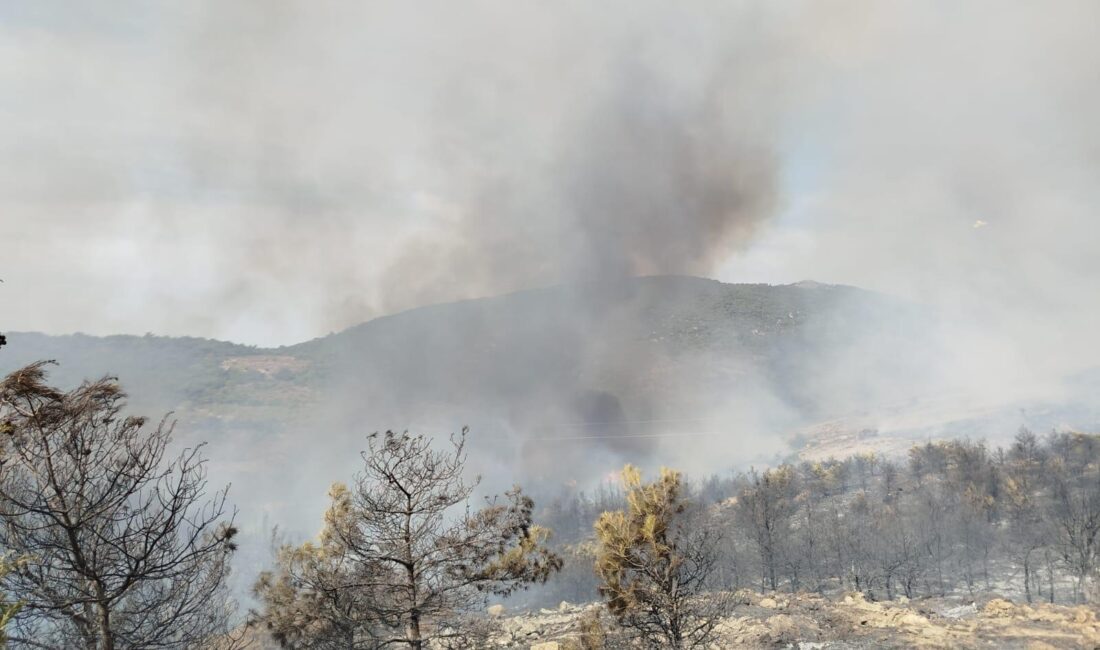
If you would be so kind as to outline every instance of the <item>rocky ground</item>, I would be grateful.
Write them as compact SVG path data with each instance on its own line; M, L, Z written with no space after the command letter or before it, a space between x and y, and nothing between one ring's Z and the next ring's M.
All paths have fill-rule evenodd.
M998 598L975 602L963 602L938 599L869 602L858 593L834 598L811 594L765 596L739 591L734 610L719 626L720 640L714 648L797 648L801 650L853 648L1100 648L1100 625L1095 607L1040 604L1025 605ZM601 620L605 628L609 620L601 606L563 603L557 609L511 615L498 606L489 610L500 626L492 641L495 647L540 650L588 650L602 647L593 631L593 621Z

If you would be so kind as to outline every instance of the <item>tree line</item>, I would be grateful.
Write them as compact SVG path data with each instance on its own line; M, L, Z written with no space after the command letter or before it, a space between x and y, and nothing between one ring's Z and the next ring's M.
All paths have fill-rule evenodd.
M351 484L335 483L318 540L279 548L274 568L259 575L254 591L262 606L246 615L239 610L226 585L237 534L227 489L209 487L202 445L170 454L173 423L125 415L126 395L113 377L89 381L68 392L47 384L48 361L24 367L0 381L0 624L4 646L101 650L128 648L212 648L228 650L254 644L249 631L260 629L285 648L338 648L425 647L478 647L479 615L489 595L503 596L545 579L561 566L561 559L546 546L550 531L533 524L534 502L517 487L476 507L471 502L478 481L465 479L465 430L442 446L423 436L391 432L369 436L362 469Z
M912 447L905 458L885 458L867 452L845 458L786 464L768 470L705 478L684 489L705 509L701 526L722 537L711 588L717 590L860 591L872 600L996 592L1034 602L1094 602L1100 599L1096 584L1100 567L1100 436L1056 431L1042 437L1022 428L1007 448L990 449L985 443L962 440L934 442ZM620 508L627 498L611 485L591 495L579 494L553 501L540 516L557 531L566 565L543 597L583 600L597 595L599 582L585 570L598 549L589 524L601 512Z
M361 469L350 481L333 483L317 537L302 544L279 544L271 567L255 579L256 609L241 612L226 585L237 534L227 489L208 485L202 446L171 452L172 423L126 415L126 393L109 376L64 392L47 383L48 363L35 363L0 380L0 627L7 646L32 648L214 648L228 650L255 644L257 631L282 649L483 648L494 631L485 605L532 588L535 598L602 599L610 620L585 623L597 640L578 647L611 647L614 640L660 648L707 647L738 590L859 591L871 598L919 597L985 591L1012 592L1049 602L1094 600L1100 552L1100 438L1083 434L1019 432L1011 447L991 450L979 441L932 442L913 448L904 460L862 454L690 482L667 468L648 483L638 468L626 466L618 484L537 505L518 487L481 501L474 498L479 482L467 476L466 430L446 440L393 431L367 436Z

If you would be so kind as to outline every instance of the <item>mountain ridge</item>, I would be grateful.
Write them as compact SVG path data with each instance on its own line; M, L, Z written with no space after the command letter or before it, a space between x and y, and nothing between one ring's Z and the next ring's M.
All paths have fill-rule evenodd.
M803 283L792 285L734 284L682 276L654 276L585 285L562 285L421 307L374 319L332 334L289 346L263 348L190 337L50 335L13 332L0 355L0 374L41 359L59 359L49 379L63 388L110 373L130 394L130 411L155 417L171 411L181 445L207 441L218 477L247 487L241 504L281 504L294 512L301 494L323 495L328 478L351 475L365 433L390 428L444 435L470 425L469 449L484 474L529 485L590 484L625 462L644 464L654 460L697 473L767 462L802 448L815 455L850 454L854 447L892 449L940 432L980 436L992 429L1010 436L1022 423L1016 405L994 405L980 414L912 401L938 391L935 315L905 301L852 287ZM1082 408L1030 408L1028 421L1038 430L1063 422L1100 423L1100 411L1081 401ZM905 431L891 434L886 423L902 421ZM890 413L874 407L900 404Z
M743 425L761 429L785 426L820 409L814 379L885 322L904 330L888 334L884 362L894 364L894 353L919 330L920 310L895 298L853 287L805 282L791 285L733 284L689 276L651 276L539 288L419 307L372 319L335 333L288 346L265 348L193 337L50 335L14 332L0 360L2 373L38 359L59 359L51 379L64 387L108 373L119 377L131 394L134 410L153 413L174 411L186 428L208 433L247 432L249 436L302 431L304 421L323 413L325 427L336 430L361 429L364 422L397 427L420 425L450 430L469 423L500 438L521 431L544 438L569 422L617 422L591 432L595 438L619 439L626 435L662 433L630 422L753 414ZM639 445L613 445L615 451L637 451Z
M391 319L427 310L457 306L469 303L503 300L517 296L557 291L574 287L583 287L587 285L598 287L608 283L597 281L582 283L563 283L523 289L497 294L451 300L412 307L385 314L378 315L329 333L301 341L278 345L263 345L204 336L160 334L149 332L142 334L116 333L106 334L94 334L81 331L53 333L36 330L6 330L5 335L21 337L38 337L50 339L97 339L130 340L144 339L177 341L219 345L246 351L265 353L284 351L340 335L366 326L374 322ZM764 288L835 289L853 291L889 300L904 301L898 297L853 285L805 280L784 284L728 282L705 277L679 274L663 274L661 275L634 276L613 282L645 281L655 279L672 279L714 284L729 287Z

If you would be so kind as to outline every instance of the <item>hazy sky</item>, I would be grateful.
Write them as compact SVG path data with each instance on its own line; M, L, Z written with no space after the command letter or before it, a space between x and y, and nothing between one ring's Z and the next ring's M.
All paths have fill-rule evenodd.
M1067 357L1100 326L1100 119L1100 3L1087 1L741 2L562 1L364 2L265 0L226 2L0 2L0 328L53 332L188 334L261 344L294 343L385 313L425 303L592 277L678 271L733 281L785 283L805 279L853 284L925 301L991 326L1030 355L1053 347Z

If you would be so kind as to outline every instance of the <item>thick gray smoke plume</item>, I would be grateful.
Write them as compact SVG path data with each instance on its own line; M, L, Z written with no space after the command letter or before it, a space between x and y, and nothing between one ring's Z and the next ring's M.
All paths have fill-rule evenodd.
M200 2L155 8L144 3L18 4L4 7L2 81L13 91L0 128L4 241L20 241L1 300L23 306L16 329L206 335L258 343L291 343L410 306L533 286L619 275L674 272L708 274L751 236L778 205L778 137L788 78L789 26L782 12L714 1L689 8L656 2L482 3L325 2Z
M215 440L213 481L237 478L241 510L312 531L328 481L351 474L363 431L390 426L438 433L472 423L496 454L477 459L499 481L530 466L552 478L654 457L688 471L709 472L789 448L776 435L815 419L863 411L869 427L913 432L1008 410L1000 432L1011 434L1020 423L1013 403L1095 401L1095 392L1072 373L1100 365L1100 260L1097 208L1100 204L1100 4L1093 0L845 1L485 0L195 0L186 2L16 0L0 3L0 294L0 329L207 336L263 345L293 344L409 307L539 286L644 274L691 273L737 282L850 284L904 297L943 317L926 321L852 309L804 331L803 346L777 347L772 341L804 315L783 308L761 333L749 324L729 336L769 360L779 377L761 378L745 360L668 352L667 333L691 343L697 323L753 323L754 295L711 314L716 287L667 292L627 288L611 295L568 288L551 301L531 293L499 311L493 302L461 306L441 323L431 311L350 332L361 345L333 352L351 380L319 391L336 407L305 410L295 425L258 418L253 431L236 431L249 406L197 422L190 434ZM930 345L896 345L916 324ZM814 357L823 334L842 342ZM796 392L778 390L788 375L798 378Z
M1100 326L1100 255L1095 254L1100 92L1096 77L1098 8L1095 2L839 2L503 2L203 1L167 5L138 2L10 2L0 10L0 243L0 309L7 329L209 336L261 344L294 343L410 306L536 286L650 273L694 273L737 281L846 283L904 296L948 315L937 336L952 353L929 356L930 373L948 389L1013 394L1098 362L1092 335ZM836 388L860 383L858 366L822 364L820 401L853 404L869 398ZM623 363L606 373L627 383L654 366L651 358L611 351ZM570 354L583 356L591 324L577 321Z
M476 296L553 283L598 280L637 275L680 273L708 275L735 250L744 245L776 206L777 171L769 127L757 131L737 109L734 92L738 87L736 74L714 70L704 86L679 91L637 62L612 71L592 97L578 98L586 105L558 141L547 144L549 160L536 166L507 167L485 160L486 178L471 179L472 194L454 220L418 239L388 270L383 283L393 290L384 304L401 306L461 296Z
M1081 299L1100 283L1095 220L1100 85L1096 79L1098 6L1093 2L765 2L369 2L44 2L0 5L0 240L5 243L0 301L8 329L189 334L266 344L298 342L406 306L600 274L719 270L721 280L791 282L807 278L859 285L950 308L989 336L1005 324L1013 329L988 357L1021 356L1024 365L1077 363L1080 345L1046 346L1047 331L1069 328L1076 342L1100 325L1100 312Z

